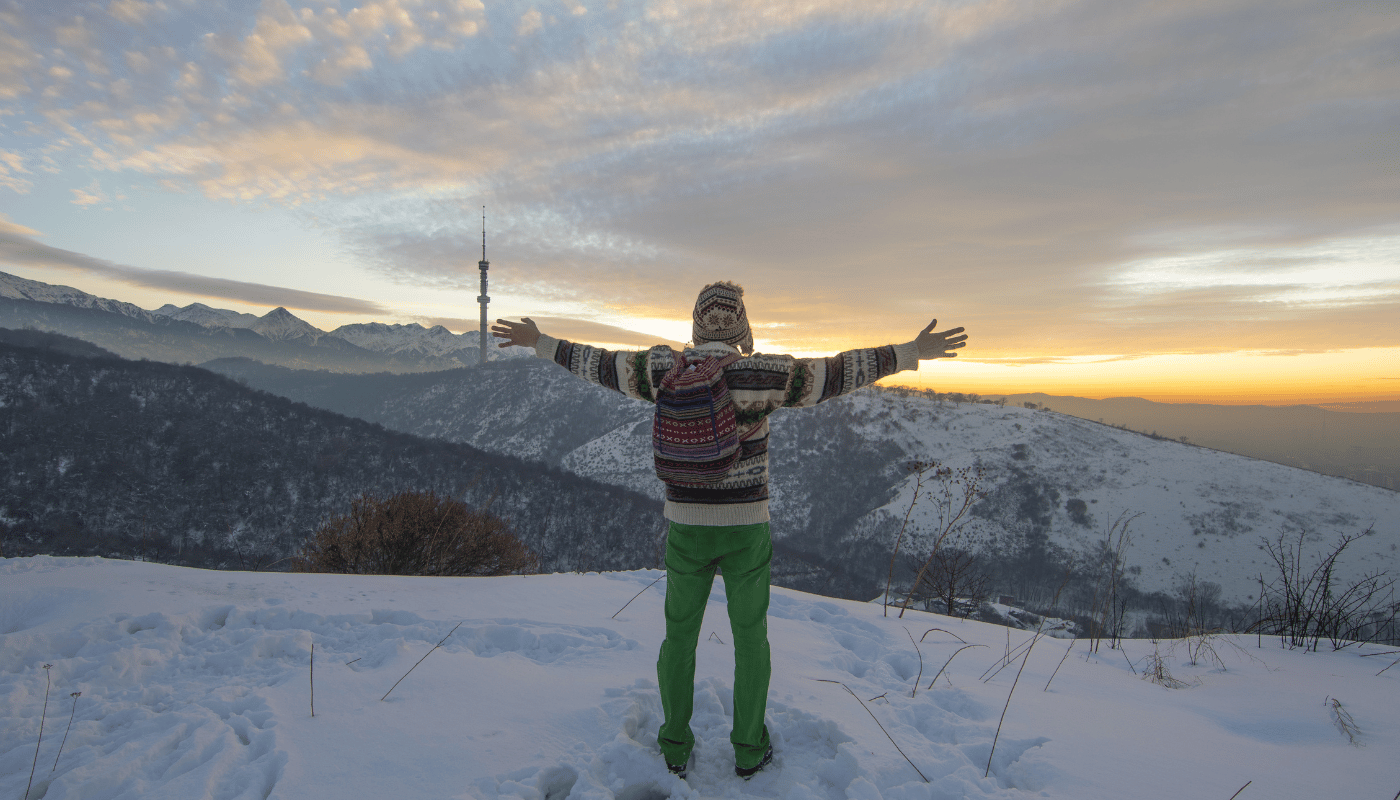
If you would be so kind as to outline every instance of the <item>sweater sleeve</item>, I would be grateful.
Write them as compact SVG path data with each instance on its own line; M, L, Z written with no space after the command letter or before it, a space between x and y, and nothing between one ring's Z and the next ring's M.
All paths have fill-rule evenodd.
M629 397L655 403L652 388L658 376L671 368L674 356L670 348L663 345L640 351L612 351L584 344L575 343L541 334L535 348L536 356L551 360L583 379L621 393Z
M902 344L852 350L843 352L831 357L810 359L795 359L783 406L788 407L809 407L869 385L882 378L900 371L918 368L918 350L913 342Z

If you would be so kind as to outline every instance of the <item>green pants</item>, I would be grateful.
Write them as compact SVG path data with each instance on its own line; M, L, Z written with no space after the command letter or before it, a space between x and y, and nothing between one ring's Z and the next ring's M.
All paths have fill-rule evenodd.
M764 720L771 669L767 631L770 567L773 552L768 522L741 526L696 526L670 522L666 550L667 584L665 600L666 637L661 647L657 667L664 722L659 731L659 745L668 764L686 764L696 741L691 727L697 642L717 566L722 570L735 653L733 730L730 737L738 767L753 768L762 758L771 741Z

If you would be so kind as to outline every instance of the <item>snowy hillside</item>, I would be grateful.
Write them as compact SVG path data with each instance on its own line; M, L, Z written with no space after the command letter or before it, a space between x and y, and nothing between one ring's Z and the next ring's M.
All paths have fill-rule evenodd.
M729 735L733 662L721 577L712 595L696 662L696 756L686 783L667 773L654 741L661 717L653 665L663 633L664 579L619 610L660 572L455 579L213 572L134 562L38 557L0 560L0 797L29 797L56 800L232 798L496 798L589 800L717 797L869 800L1227 798L1248 783L1240 799L1390 798L1397 787L1393 755L1400 750L1400 667L1376 675L1395 657L1365 658L1375 647L1303 654L1248 637L1213 642L1222 664L1189 665L1184 643L1160 642L1162 661L1181 689L1142 679L1155 644L1143 640L1088 656L1084 642L1041 639L1027 658L980 681L1031 634L917 612L886 618L880 607L775 589L769 619L774 666L767 720L775 745L775 764L746 784L733 775ZM1354 722L1354 745L1335 720L1338 708Z
M1103 538L1106 528L1122 513L1136 514L1126 560L1142 570L1134 579L1145 591L1170 590L1178 578L1193 570L1199 579L1221 584L1226 598L1243 602L1256 596L1258 575L1273 570L1260 541L1284 530L1307 529L1319 550L1342 533L1358 534L1370 527L1372 534L1353 545L1343 566L1346 579L1377 568L1400 574L1400 493L1206 448L1152 438L1062 414L988 405L941 406L925 398L873 392L847 398L857 435L869 442L883 442L903 448L910 458L935 459L954 468L980 464L986 469L987 509L975 524L992 528L1011 519L1034 522L1024 511L1027 498L1039 501L1044 523L1056 540L1081 552ZM912 494L913 478L904 479L890 502L871 514L902 518ZM936 515L934 504L915 505L914 518L931 527ZM1088 514L1077 519L1068 507L1073 499L1084 500Z
M1352 545L1341 562L1343 579L1378 569L1400 575L1400 494L1353 481L1144 435L1053 412L983 404L957 404L907 392L869 389L804 410L782 410L772 416L771 481L775 540L807 561L827 559L826 570L868 568L837 589L827 582L825 590L870 598L873 573L881 577L914 488L906 464L934 459L954 468L981 465L988 496L976 505L969 530L982 542L1011 532L1046 537L1051 543L1082 554L1103 538L1106 529L1123 513L1136 514L1126 555L1136 585L1145 591L1170 591L1185 574L1222 585L1224 601L1248 605L1257 594L1259 573L1272 571L1260 541L1286 530L1311 530L1310 546L1321 550L1342 534L1373 533ZM343 376L335 380L247 363L217 368L254 386L401 430L555 464L581 475L658 497L662 496L651 465L650 406L584 383L537 358L472 370L403 377ZM938 515L926 495L913 511L915 551Z
M1260 541L1284 530L1308 529L1314 546L1330 545L1340 533L1374 532L1350 547L1343 565L1346 578L1377 568L1400 574L1400 493L1214 450L1149 437L1065 415L1014 407L941 404L924 397L867 391L834 401L860 452L884 452L884 467L897 475L885 497L848 527L853 531L891 531L906 514L916 479L895 469L900 462L934 459L952 468L983 466L988 495L969 524L974 540L986 540L1017 524L1043 527L1056 543L1082 554L1103 539L1106 529L1123 513L1136 514L1126 560L1141 570L1133 579L1143 591L1169 591L1192 569L1200 580L1220 583L1226 599L1244 604L1257 595L1258 576L1274 570ZM832 439L807 436L802 412L785 412L773 416L774 535L790 526L800 536L817 490L826 492L838 481L802 473L828 461ZM562 457L561 465L582 475L659 496L661 490L650 467L650 428L641 409L636 424L622 425ZM914 507L915 544L937 525L938 506L926 497ZM1072 513L1074 500L1082 501L1087 513Z

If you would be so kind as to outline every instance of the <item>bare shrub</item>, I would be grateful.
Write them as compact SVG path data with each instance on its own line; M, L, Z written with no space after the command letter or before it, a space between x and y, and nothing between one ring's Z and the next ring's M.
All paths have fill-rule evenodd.
M1331 550L1322 554L1310 571L1305 564L1304 553L1308 532L1300 529L1295 539L1282 532L1274 539L1264 539L1264 546L1277 571L1272 582L1261 585L1260 630L1276 636L1287 646L1315 651L1321 639L1327 639L1335 650L1376 638L1381 632L1386 607L1394 616L1393 579L1384 571L1369 572L1349 584L1340 584L1335 575L1337 561L1351 543L1371 532L1369 528L1361 534L1342 534Z
M1214 663L1218 669L1225 669L1225 665L1215 646L1224 630L1220 627L1207 622L1211 610L1217 606L1221 590L1220 585L1209 581L1199 581L1194 570L1181 578L1177 587L1178 601L1165 607L1166 631L1171 639L1180 640L1187 649L1188 663L1192 666L1197 666L1203 661Z
M1111 649L1117 646L1119 639L1126 637L1125 624L1127 601L1126 552L1131 542L1130 525L1143 514L1124 511L1112 522L1091 558L1090 566L1096 572L1094 593L1090 608L1089 653L1096 653L1103 638L1109 637Z
M518 539L506 521L484 509L474 509L450 497L440 497L433 492L403 491L383 499L368 493L353 501L348 514L332 517L306 541L291 565L296 572L438 576L493 576L537 571L539 558Z
M1152 654L1147 657L1147 661L1142 677L1146 680L1169 689L1176 689L1185 688L1188 684L1172 676L1165 656L1162 655L1154 641L1154 649Z

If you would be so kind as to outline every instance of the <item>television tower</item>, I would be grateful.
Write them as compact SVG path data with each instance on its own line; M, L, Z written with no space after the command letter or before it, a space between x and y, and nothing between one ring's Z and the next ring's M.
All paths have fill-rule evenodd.
M486 258L486 243L485 206L483 206L482 217L482 258L479 264L481 283L480 294L477 299L480 305L480 363L484 365L488 359L488 305L490 299L488 295L488 276L489 262Z

